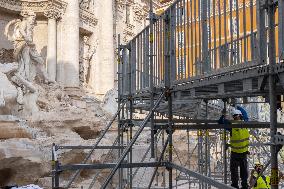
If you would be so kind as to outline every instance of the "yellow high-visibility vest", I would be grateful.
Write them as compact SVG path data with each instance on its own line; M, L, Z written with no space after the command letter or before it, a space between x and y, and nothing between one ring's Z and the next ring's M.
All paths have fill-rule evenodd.
M257 186L252 188L255 189L268 189L272 188L270 186L270 177L268 176L264 177L260 176L257 181L256 185Z
M230 137L231 151L237 153L243 153L248 151L249 141L249 136L250 136L249 132L247 128L233 128L232 131L232 136Z

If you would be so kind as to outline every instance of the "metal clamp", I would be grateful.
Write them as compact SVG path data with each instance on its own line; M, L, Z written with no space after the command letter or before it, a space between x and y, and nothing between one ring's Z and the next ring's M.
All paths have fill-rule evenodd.
M279 144L284 145L284 135L275 135L274 138L274 142L277 146Z

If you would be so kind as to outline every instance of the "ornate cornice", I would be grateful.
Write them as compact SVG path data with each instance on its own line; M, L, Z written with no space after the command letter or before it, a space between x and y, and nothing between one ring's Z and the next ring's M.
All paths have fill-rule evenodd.
M45 12L44 10L44 15L49 18L60 19L64 13L66 9L67 3L62 4L62 2L58 1L51 1L53 2L49 2L47 7L46 10Z
M97 24L98 20L93 13L90 12L86 10L80 9L80 18L83 23L88 25L92 27L95 27Z
M27 10L32 11L36 13L43 13L49 10L51 7L57 9L55 10L60 10L60 12L64 13L66 9L67 3L61 0L51 0L53 1L47 0L0 0L0 7L11 11L20 12L24 10L26 11Z
M6 9L10 11L16 12L20 12L24 10L27 10L43 14L48 18L60 19L62 17L66 10L67 4L68 6L68 1L58 0L0 0L0 8ZM89 27L94 27L96 26L98 21L95 16L94 14L87 10L82 10L81 8L80 13L80 21L84 24L91 26Z

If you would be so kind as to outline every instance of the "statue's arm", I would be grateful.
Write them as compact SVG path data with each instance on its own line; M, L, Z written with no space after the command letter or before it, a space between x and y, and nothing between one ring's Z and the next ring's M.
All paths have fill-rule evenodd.
M4 34L8 39L8 40L12 40L10 33L11 35L10 30L13 26L14 28L16 24L21 22L21 20L19 19L16 19L12 20L9 22L8 23L5 27Z

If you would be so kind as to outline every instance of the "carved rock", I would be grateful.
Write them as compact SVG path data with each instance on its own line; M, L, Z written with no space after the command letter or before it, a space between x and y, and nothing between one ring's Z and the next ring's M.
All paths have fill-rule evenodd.
M13 110L15 108L16 104L17 92L18 94L16 87L9 81L5 73L0 72L0 88L2 95L2 100L6 101L3 107L0 106L0 114L10 114Z

